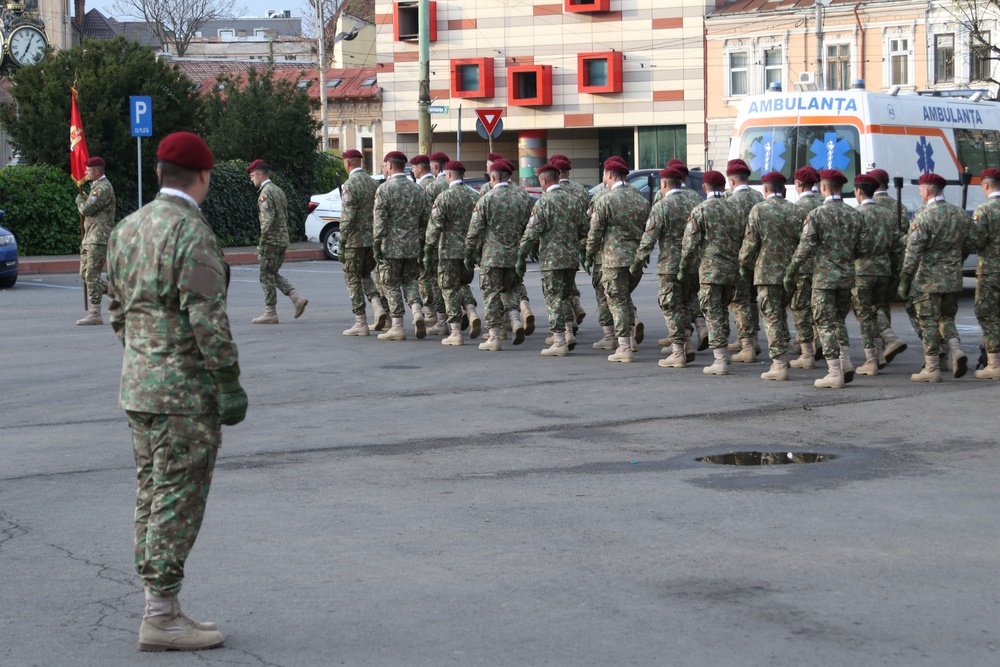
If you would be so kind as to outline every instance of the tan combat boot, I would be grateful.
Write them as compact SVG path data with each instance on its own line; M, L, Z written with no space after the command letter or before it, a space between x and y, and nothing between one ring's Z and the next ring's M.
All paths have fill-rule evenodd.
M575 348L577 343L576 340L575 335L572 330L572 327L568 327L564 333L564 337L569 351L573 351Z
M856 369L856 374L868 376L875 376L879 374L879 369L877 357L877 352L876 348L865 348L865 354L866 360L864 364Z
M713 349L714 362L710 366L703 368L703 373L711 375L729 375L728 351L726 347Z
M801 345L797 331L794 335L791 335L788 344L790 348L796 347Z
M875 340L876 362L878 370L884 369L888 363L885 354L885 342L879 335Z
M666 348L671 347L672 343L669 337L669 334L671 323L667 315L663 314L664 320L667 326L668 333L668 337L662 338L657 341L657 344L662 348L660 353L667 353L671 351Z
M603 337L592 345L593 349L602 350L615 350L617 346L614 336L613 326L603 326Z
M509 314L509 319L511 326L511 333L513 337L513 345L519 345L523 343L526 335L526 330L522 324L520 314L516 311L511 311Z
M911 374L911 381L918 382L923 382L934 383L941 382L941 376L938 356L925 356L925 364L919 373Z
M464 345L461 327L461 322L450 323L450 335L445 338L441 341L443 345L456 346Z
M426 329L424 317L422 310L422 305L415 303L411 305L412 321L415 333L416 339L422 339L426 337Z
M609 362L616 362L629 363L634 361L634 355L632 349L631 337L619 337L616 351L607 358Z
M522 321L523 319L524 336L532 335L535 329L535 318L530 308L528 300L522 300L520 303L520 314ZM514 330L512 326L512 333ZM519 344L516 341L515 344Z
M501 351L502 349L500 339L500 334L501 328L490 328L488 332L488 339L479 345L477 349L487 351Z
M581 304L579 296L573 296L571 302L574 313L575 319L577 325L581 324L587 314Z
M634 320L633 332L633 336L636 340L636 344L641 344L644 339L644 324L639 318L636 313Z
M671 354L667 357L658 361L658 366L665 368L683 368L687 366L687 361L684 344L671 344Z
M551 346L555 341L555 332L550 330L550 334L546 338L544 341L545 344Z
M100 304L92 304L90 307L86 316L76 321L76 325L82 326L95 325L103 325L103 321Z
M806 343L800 343L801 354L798 358L790 362L790 367L800 369L814 369L816 365L815 363L814 346L813 342Z
M403 317L391 317L391 327L386 331L378 335L378 340L402 341L406 341L406 334L403 325Z
M762 350L759 337L759 331L753 334L752 338L754 351L756 355L760 355Z
M389 325L389 316L388 314L382 305L380 297L377 296L370 301L372 306L375 323L370 328L371 330L378 331L383 331L388 323Z
M980 370L975 371L974 376L978 379L987 379L1000 380L1000 353L987 353L987 358L988 362L986 367Z
M709 345L708 338L708 330L706 321L704 317L699 316L699 317L694 318L694 325L699 339L699 343L697 349L699 351L707 350Z
M431 328L439 322L439 317L431 307L424 305L421 310L424 320L425 328Z
M192 650L210 649L220 646L224 643L224 638L214 623L199 623L190 619L181 612L176 596L168 597L151 596L147 591L146 611L140 627L138 648L143 651Z
M761 374L762 380L779 381L787 381L789 378L789 363L787 353L783 353L772 360L772 364L769 370Z
M951 355L951 361L954 378L961 378L967 373L968 363L967 356L962 349L958 338L952 338L948 340L949 351Z
M638 339L634 336L629 337L631 351L634 353L639 351L639 343Z
M826 360L828 367L828 374L823 378L815 380L814 387L821 388L844 388L846 383L842 369L840 358L828 358Z
M289 297L292 301L294 309L294 319L299 318L303 313L308 303L308 299L300 295L294 288L289 294Z
M350 328L342 332L344 336L370 336L370 332L365 315L356 315L356 320L354 325Z
M175 615L183 618L199 630L218 630L217 624L213 622L199 622L192 619L182 612L179 602L179 598L177 596L173 596L172 601L171 612Z
M279 320L277 315L275 306L265 306L264 312L258 317L251 320L252 324L278 324Z
M684 346L685 355L687 364L693 362L696 358L696 351L693 345L690 340L686 340Z
M449 333L450 329L447 319L447 315L444 313L436 313L433 325L429 326L430 322L425 318L426 335L444 335ZM459 328L461 331L461 325L459 322Z
M727 348L727 352L734 353L740 352L743 348L742 339L738 339L733 342L728 344Z
M881 332L885 345L885 353L886 364L891 363L896 356L907 349L907 344L899 338L891 328L887 328Z
M732 362L747 363L755 363L757 359L756 353L754 347L754 339L749 337L747 338L740 339L741 348L739 352L732 357Z
M482 323L481 319L477 313L474 305L468 304L466 307L466 317L469 323L470 330L469 335L470 339L480 338Z
M840 346L840 353L841 371L843 375L845 384L853 381L855 373L855 369L850 358L850 348L847 346Z
M565 332L553 332L553 342L551 346L541 351L541 356L552 356L563 357L569 355L569 348L567 344Z

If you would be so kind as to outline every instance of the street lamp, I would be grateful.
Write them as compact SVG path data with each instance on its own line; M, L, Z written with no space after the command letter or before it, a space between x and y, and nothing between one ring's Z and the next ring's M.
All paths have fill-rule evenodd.
M325 26L323 7L323 0L317 0L318 45L319 57L319 92L321 108L322 136L324 153L329 146L328 116L325 68L326 70L326 61ZM343 40L350 41L357 37L364 24L357 24L348 32L339 32L332 41L331 46Z

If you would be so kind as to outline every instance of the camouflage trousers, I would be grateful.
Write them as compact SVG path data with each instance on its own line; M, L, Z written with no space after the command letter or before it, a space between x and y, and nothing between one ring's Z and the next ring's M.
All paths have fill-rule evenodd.
M351 304L353 315L366 315L366 298L370 300L376 297L380 298L380 294L371 275L376 265L371 247L341 247L339 256L342 266L346 285Z
M904 256L902 252L892 251L890 254L890 274L887 287L886 302L882 305L877 305L876 325L879 332L891 327L891 301L897 298L900 270Z
M952 338L960 339L955 322L958 309L958 298L961 293L940 293L941 301L940 323L938 328L942 340L946 341ZM915 301L923 295L911 292L904 309L918 338L923 339L923 330L915 304Z
M89 301L93 305L99 305L103 294L107 294L107 283L100 278L106 261L106 252L107 246L103 244L83 244L80 248L80 276L87 288Z
M573 280L571 290L571 298L578 298L582 295L576 283L576 274L578 270L578 267L573 269Z
M439 275L438 260L436 256L431 261L430 269L426 268L421 260L419 266L418 282L423 302L428 307L433 309L435 313L445 312L446 306L442 292L442 288L439 283Z
M523 277L515 273L515 277L514 294L519 305L521 301L530 302L525 285L524 286Z
M386 299L390 315L394 318L402 318L408 305L417 304L423 306L418 282L419 268L420 261L415 258L384 258L377 268L380 274L383 287L383 295Z
M263 245L258 247L260 271L259 277L264 293L264 300L265 306L275 306L277 302L277 289L287 296L295 287L278 272L283 263L286 247L280 246Z
M787 320L787 308L789 301L783 285L757 285L757 300L760 310L760 314L767 339L769 356L773 359L788 352L790 336Z
M612 316L615 335L620 338L632 336L635 322L635 305L631 297L631 293L638 284L641 275L633 276L628 267L602 267L602 282L607 299L607 304Z
M134 564L147 589L156 596L175 596L181 588L186 560L197 538L203 519L218 449L221 445L221 428L217 414L185 415L169 415L127 411L132 436L137 475L137 493L134 523Z
M572 269L546 270L541 271L542 290L548 318L550 331L558 333L565 332L567 323L575 323L575 316L572 304L573 290L575 283L576 268Z
M684 344L688 337L688 326L692 321L693 317L690 309L692 294L695 290L696 282L692 282L690 276L684 277L680 280L668 280L671 276L659 275L658 304L667 323L668 331L668 339L675 344Z
M849 346L849 339L846 324L846 318L851 308L851 288L826 289L818 288L814 286L812 290L812 307L814 320L819 333L820 341L825 354L831 358L835 358L841 346Z
M729 305L733 300L736 286L719 284L702 283L700 287L700 306L705 318L709 333L709 347L715 349L727 347L728 339L730 333L729 310Z
M519 301L515 290L517 274L514 267L480 267L480 284L484 302L484 315L487 327L491 329L503 327L506 314L510 312L515 312L519 310Z
M1000 353L1000 275L981 276L977 282L975 301L975 314L982 330L985 348L988 353Z
M855 287L853 291L853 305L855 314L860 326L862 342L864 349L870 349L875 347L875 338L879 336L881 331L878 327L878 315L879 305L887 302L886 296L889 283L889 276L881 276L857 275L855 279Z
M959 293L920 293L912 296L911 302L917 322L925 356L937 356L941 351L941 343L952 338L959 338L955 325L954 318L957 313L957 306Z
M437 279L445 306L445 310L435 312L447 312L447 323L460 323L467 305L478 305L471 291L470 284L474 277L474 272L467 270L462 259L442 259L437 262L438 275Z
M611 312L608 306L607 296L602 281L602 266L598 264L593 267L591 278L597 301L598 315L598 321L601 326L613 326L614 322Z
M750 338L759 330L758 307L756 300L756 295L752 281L746 281L738 277L731 305L739 339Z
M814 339L814 322L811 303L812 291L812 274L800 274L796 282L796 289L790 300L789 308L791 311L798 338L801 343L811 343Z

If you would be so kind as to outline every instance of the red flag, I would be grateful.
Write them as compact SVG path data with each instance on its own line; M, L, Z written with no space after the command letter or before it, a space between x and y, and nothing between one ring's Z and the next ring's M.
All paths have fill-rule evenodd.
M84 134L82 121L77 104L75 88L71 88L72 103L71 110L70 147L71 174L78 187L86 180L86 163L89 158L89 154Z

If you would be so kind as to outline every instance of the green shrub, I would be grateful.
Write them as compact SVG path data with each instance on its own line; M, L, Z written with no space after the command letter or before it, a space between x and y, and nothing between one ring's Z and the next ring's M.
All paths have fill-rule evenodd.
M66 171L55 167L43 166L9 166L0 170L0 206L6 213L3 225L12 231L17 240L19 253L23 255L48 255L71 254L79 252L80 242L80 216L75 204L77 188Z
M316 191L310 194L319 194L329 192L337 188L335 176L339 174L342 184L347 178L347 173L341 157L329 152L316 152Z

